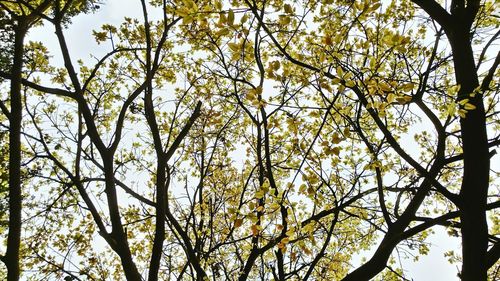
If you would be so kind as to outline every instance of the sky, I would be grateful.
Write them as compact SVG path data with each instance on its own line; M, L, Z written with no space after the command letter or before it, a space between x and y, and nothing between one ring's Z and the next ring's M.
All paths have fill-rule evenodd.
M140 6L140 2L135 0L124 0L120 1L106 1L95 14L86 14L75 17L66 31L66 36L70 51L73 58L82 60L89 64L96 60L94 56L99 57L111 49L111 46L106 43L99 45L94 41L92 34L92 29L96 29L103 24L107 23L118 25L122 21L124 16L142 18ZM456 274L458 273L457 265L450 265L444 256L444 252L451 250L460 251L460 241L447 235L444 228L440 227L435 229L435 234L432 234L428 241L431 243L429 255L420 257L419 262L412 262L413 258L403 259L402 261L406 278L416 281L441 280L445 281L450 280L459 280ZM54 33L50 26L46 27L39 27L32 30L29 35L28 40L38 41L42 41L52 53L52 57L51 61L55 64L62 65L62 61ZM495 167L499 167L497 158L492 164ZM370 258L369 252L363 254Z

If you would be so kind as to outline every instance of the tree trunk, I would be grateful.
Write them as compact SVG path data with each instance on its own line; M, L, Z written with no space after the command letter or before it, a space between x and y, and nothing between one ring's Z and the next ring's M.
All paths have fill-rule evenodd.
M11 72L12 77L11 81L11 108L9 122L10 126L9 131L9 221L8 225L9 229L7 241L7 248L4 261L7 268L7 280L11 281L15 281L19 280L20 272L19 261L20 249L21 225L22 221L21 217L22 203L21 180L21 140L20 136L21 132L22 114L22 98L21 87L24 47L24 39L27 32L27 25L24 21L20 20L15 28L14 54Z
M127 235L123 227L121 219L117 195L115 183L113 163L113 154L108 152L102 152L101 155L103 159L104 172L105 176L105 191L108 202L109 213L112 226L111 241L108 242L114 251L119 255L126 279L129 281L141 281L142 278L133 260L132 254L129 247Z
M448 35L452 48L456 80L461 87L458 94L458 100L469 99L469 103L473 104L476 108L467 112L466 117L460 119L464 160L464 167L460 198L462 246L462 254L463 260L461 276L462 280L469 281L487 280L487 273L486 258L488 243L488 228L486 214L487 195L489 184L489 154L483 98L481 94L471 97L470 95L479 84L472 48L469 28L460 24L458 20Z

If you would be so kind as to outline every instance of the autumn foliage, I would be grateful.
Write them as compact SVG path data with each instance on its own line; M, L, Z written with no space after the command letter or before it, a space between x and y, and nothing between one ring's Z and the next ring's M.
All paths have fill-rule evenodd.
M430 235L438 229L462 240L461 250L449 249L444 258L457 265L460 280L496 280L500 277L499 186L496 147L500 144L498 42L500 21L497 1L408 1L179 0L123 1L142 16L125 16L120 24L105 23L87 31L98 45L90 57L79 58L66 38L74 18L85 16L99 21L100 11L113 1L57 0L0 1L2 29L0 63L1 106L0 155L0 236L6 246L1 258L5 265L0 274L9 280L353 280L412 280L400 261L402 251L416 261L432 247ZM54 44L30 41L29 32L35 29L47 32Z

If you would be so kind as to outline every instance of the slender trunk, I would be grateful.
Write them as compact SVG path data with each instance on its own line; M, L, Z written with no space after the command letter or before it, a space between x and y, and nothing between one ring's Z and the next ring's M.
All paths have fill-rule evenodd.
M460 193L461 203L459 207L461 212L462 255L463 259L461 278L465 281L487 280L486 256L488 244L488 228L486 214L487 195L489 184L489 154L484 105L482 95L478 94L474 97L469 96L479 84L473 54L469 32L469 28L458 25L448 35L452 47L456 81L461 86L458 96L458 100L469 99L469 103L473 104L476 108L468 112L460 121L463 147L464 163L463 179Z
M7 248L5 256L5 262L7 269L7 280L12 281L19 280L20 273L19 258L20 252L21 222L22 201L21 180L21 138L20 138L22 118L22 102L21 85L24 49L24 40L27 30L27 24L20 20L15 29L14 58L11 72L12 76L11 83L11 107L9 135L9 221L8 225L9 229L7 241Z
M114 178L113 167L113 157L110 155L102 155L104 164L104 170L106 182L105 192L107 197L111 223L112 223L111 241L108 242L114 251L119 255L124 273L128 281L141 281L142 278L133 260L126 233L124 230L120 215Z
M165 188L166 177L165 174L165 166L162 160L158 159L159 162L157 166L157 179L156 214L156 218L155 233L151 258L149 272L148 281L154 281L158 280L158 277L161 259L163 251L163 245L165 238L165 197L166 199Z

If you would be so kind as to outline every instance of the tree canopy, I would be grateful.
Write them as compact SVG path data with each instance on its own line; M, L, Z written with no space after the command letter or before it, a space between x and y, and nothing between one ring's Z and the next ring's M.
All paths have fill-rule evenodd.
M499 167L495 149L500 143L498 46L499 28L498 1L461 0L443 1L403 0L399 1L177 0L126 1L141 13L140 17L125 16L121 24L103 23L98 29L88 30L102 51L90 54L91 60L76 57L66 36L74 18L85 15L99 21L99 9L113 1L58 0L31 1L0 1L2 29L0 59L1 110L0 145L0 168L0 236L7 246L1 257L8 280L278 280L413 280L397 260L402 250L416 260L429 252L433 230L441 228L462 241L460 250L449 248L445 258L460 268L456 275L462 280L498 280L500 276ZM29 31L40 24L50 33L57 48L29 40Z

